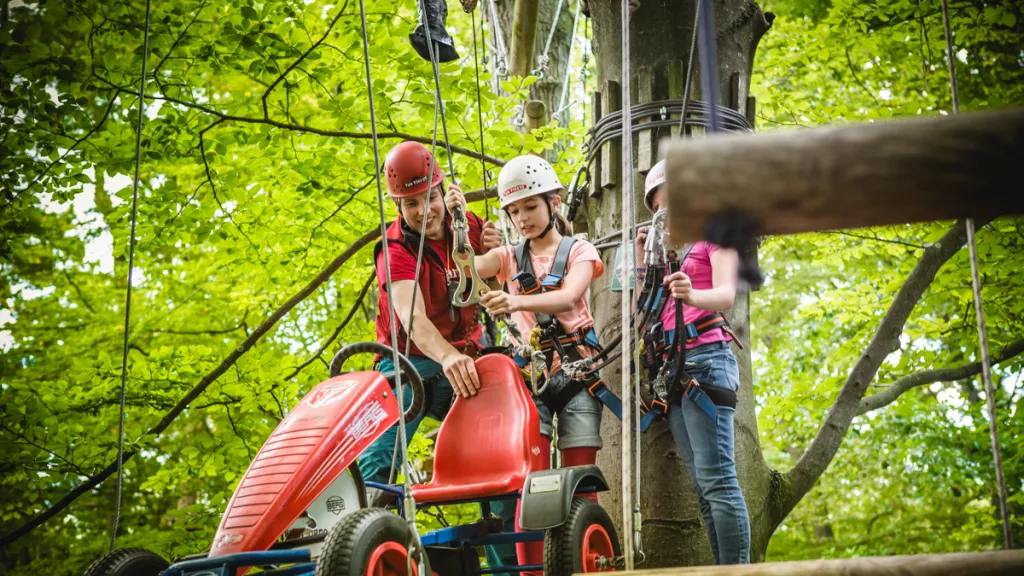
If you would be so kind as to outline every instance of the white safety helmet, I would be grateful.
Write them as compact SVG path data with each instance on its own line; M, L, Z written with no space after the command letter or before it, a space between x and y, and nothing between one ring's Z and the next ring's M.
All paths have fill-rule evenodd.
M525 155L514 158L503 166L498 175L498 194L501 208L504 209L513 203L524 198L564 189L552 165L541 157L530 155Z
M646 207L652 212L654 212L652 205L653 197L654 193L658 187L665 183L666 179L666 169L665 160L661 160L654 165L649 171L645 180L645 193L644 202Z

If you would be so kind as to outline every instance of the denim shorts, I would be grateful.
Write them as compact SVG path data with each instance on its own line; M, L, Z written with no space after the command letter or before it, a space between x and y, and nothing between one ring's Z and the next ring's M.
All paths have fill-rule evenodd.
M583 447L602 448L602 443L600 431L602 413L604 405L585 389L578 392L558 414L558 430L557 447L560 450ZM548 438L552 438L552 417L551 410L536 396L534 400L537 407L541 422L540 427L541 434Z

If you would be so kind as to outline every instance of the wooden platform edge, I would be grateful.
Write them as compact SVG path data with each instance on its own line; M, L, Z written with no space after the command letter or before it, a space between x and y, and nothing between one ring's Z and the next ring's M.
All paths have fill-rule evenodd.
M820 575L841 576L936 576L959 575L982 576L1019 576L1024 574L1024 550L958 553L820 560L754 564L742 566L704 566L680 568L664 568L620 573L624 575L649 576L796 576Z

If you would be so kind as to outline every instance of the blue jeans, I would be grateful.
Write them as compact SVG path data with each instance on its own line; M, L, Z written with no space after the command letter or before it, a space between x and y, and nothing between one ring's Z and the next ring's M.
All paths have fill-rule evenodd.
M750 531L747 507L738 482L734 452L734 408L716 405L717 421L714 421L691 400L683 396L680 405L672 406L668 414L669 424L692 483L697 493L701 512L712 550L717 564L749 564ZM737 362L727 342L712 342L687 351L685 370L699 382L738 391L739 379Z
M398 431L397 424L385 431L383 435L371 444L360 457L358 464L364 480L388 484ZM442 375L439 380L425 386L425 399L424 410L414 419L405 425L407 446L424 418L428 416L442 422L448 413L454 398L454 391L448 378ZM485 546L485 554L491 567L517 564L515 546L510 544ZM514 532L515 501L491 501L491 511L502 518L505 531ZM428 358L419 356L410 356L409 359L424 381L436 377L441 371L441 365ZM382 358L376 369L382 372L394 370L393 358ZM413 401L411 390L406 387L403 380L404 405L407 409ZM396 468L400 467L400 463L396 463Z

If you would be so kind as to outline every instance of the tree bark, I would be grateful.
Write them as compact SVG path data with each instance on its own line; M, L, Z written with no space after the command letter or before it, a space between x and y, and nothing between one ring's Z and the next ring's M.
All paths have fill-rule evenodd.
M513 10L513 17L511 29L510 60L509 65L511 74L525 77L529 75L533 67L534 46L537 35L537 25L539 5L540 0L515 0Z
M645 568L712 563L713 559L700 516L697 500L678 455L678 450L665 421L656 421L642 437L641 498ZM682 98L682 84L697 3L692 0L664 2L643 0L633 14L630 45L632 101ZM736 419L736 453L739 477L752 519L751 559L762 561L773 528L767 520L780 475L767 467L759 446L749 355L749 294L741 292L728 316L746 350L734 349L740 364L741 383ZM759 6L751 0L725 0L716 3L723 102L745 113L755 50L769 24ZM622 4L608 0L589 0L593 29L593 43L597 66L598 86L621 81L622 63L620 17ZM597 460L613 489L601 495L601 501L619 527L621 523L620 467L621 422L606 414L601 427L605 445ZM621 228L621 176L607 186L599 187L587 203L590 237L601 237ZM594 284L591 292L593 309L608 312L597 315L597 328L604 342L619 334L619 295L610 290L615 251L607 251L602 255L608 273ZM632 195L638 222L647 218L641 195L644 174L636 172ZM602 374L612 388L621 388L617 362ZM650 137L654 158L659 137L670 136L667 129ZM620 539L632 537L620 532Z

